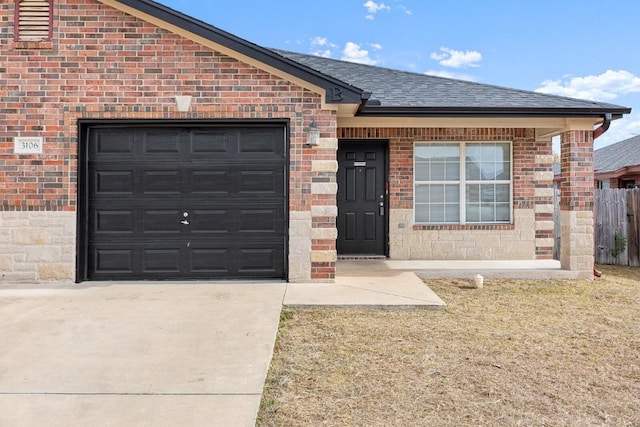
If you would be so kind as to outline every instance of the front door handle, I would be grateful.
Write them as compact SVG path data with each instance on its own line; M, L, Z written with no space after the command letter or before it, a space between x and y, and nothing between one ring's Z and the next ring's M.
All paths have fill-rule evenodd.
M380 216L384 216L385 215L384 202L379 202L379 214Z
M181 224L185 225L189 225L190 224L188 220L183 220L182 219Z

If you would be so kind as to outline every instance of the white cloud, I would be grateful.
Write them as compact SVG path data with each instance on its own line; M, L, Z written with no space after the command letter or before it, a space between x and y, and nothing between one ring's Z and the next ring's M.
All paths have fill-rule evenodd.
M375 1L371 0L366 0L368 1L362 5L367 9L368 13L374 14L381 10L390 10L390 6L388 6L383 3L376 3Z
M610 102L622 96L640 93L640 76L634 74L625 70L608 70L598 75L590 75L582 77L576 77L569 75L557 80L547 80L543 82L541 87L535 90L536 92L589 100ZM618 120L613 121L608 131L594 141L594 145L596 149L627 139L640 134L640 113L633 113Z
M413 15L413 12L406 7L402 5L399 5L401 6L397 6L402 10L408 15Z
M326 47L334 48L339 47L336 44L329 42L328 38L324 37L317 36L313 37L312 37L310 42L312 46L315 46Z
M445 47L441 47L439 51L443 53L431 52L431 58L439 62L440 65L447 67L456 68L478 67L480 66L476 63L482 61L482 55L476 51L459 51Z
M474 81L478 79L471 75L462 73L453 72L445 70L429 70L424 73L425 74L440 77L455 79L459 80Z
M319 46L323 46L327 45L328 41L329 40L325 37L316 36L311 38L311 45Z
M328 38L319 36L311 37L310 44L314 49L311 53L313 55L327 58L331 58L333 53L332 49L339 47L337 45L329 41Z
M312 55L327 58L331 58L332 56L332 51L329 49L325 49L327 50L316 50L311 52Z
M381 44L377 43L370 43L369 46L375 50L381 50L383 48Z
M375 65L377 61L374 60L369 57L369 52L366 50L361 48L359 44L352 42L347 42L343 50L343 54L341 59L352 62L371 65Z
M625 70L608 70L599 75L591 75L583 77L564 76L564 80L547 80L542 83L542 87L535 90L537 92L591 100L608 101L615 99L619 96L634 93L640 93L640 76L635 75Z
M383 3L377 3L372 0L367 0L363 5L367 10L368 14L364 17L368 20L372 20L375 18L375 14L380 11L385 10L389 11L391 10L390 6L386 5Z

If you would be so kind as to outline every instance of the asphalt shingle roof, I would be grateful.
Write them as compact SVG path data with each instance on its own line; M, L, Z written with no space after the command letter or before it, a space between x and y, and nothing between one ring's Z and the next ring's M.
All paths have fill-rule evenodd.
M613 172L625 167L640 165L640 135L633 137L599 149L594 151L594 168L596 173Z
M186 15L152 0L117 0L120 4L214 42L322 88L333 95L326 101L332 103L360 104L359 114L374 116L402 116L457 115L502 116L507 115L557 117L602 117L609 114L615 119L631 112L629 108L611 104L569 98L415 73L266 48L247 41L198 19ZM337 90L339 96L334 96Z
M465 81L409 72L303 54L273 49L278 54L371 93L371 99L379 100L382 107L457 107L482 108L568 109L592 110L609 109L618 110L627 108L611 104L570 98Z

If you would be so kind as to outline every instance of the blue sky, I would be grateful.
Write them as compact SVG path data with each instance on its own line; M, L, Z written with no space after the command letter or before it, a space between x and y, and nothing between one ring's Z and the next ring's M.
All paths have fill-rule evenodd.
M599 1L593 0L327 0L320 1L296 0L263 1L255 0L212 1L197 0L159 0L164 4L259 45L421 73L426 73L502 86L607 102L634 108L632 114L613 123L609 131L596 141L597 148L640 134L640 2L636 0Z

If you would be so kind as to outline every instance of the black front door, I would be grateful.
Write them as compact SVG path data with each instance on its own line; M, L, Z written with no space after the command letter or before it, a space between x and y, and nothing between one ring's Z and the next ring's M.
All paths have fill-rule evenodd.
M386 255L387 243L387 199L385 186L386 182L386 144L379 142L362 141L358 142L348 141L340 141L338 155L338 193L337 197L338 211L338 229L337 250L339 255Z

